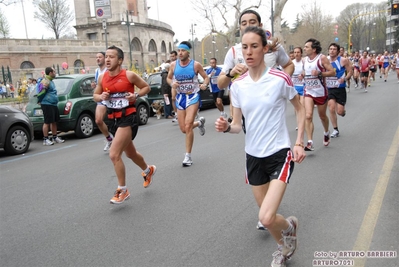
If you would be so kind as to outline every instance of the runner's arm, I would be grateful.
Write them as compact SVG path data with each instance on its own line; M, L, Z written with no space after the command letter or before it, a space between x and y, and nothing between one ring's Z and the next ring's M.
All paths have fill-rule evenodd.
M229 85L232 79L232 78L226 76L226 75L230 69L233 69L235 65L234 63L234 59L233 52L232 48L230 48L225 57L224 61L224 65L222 70L218 78L218 88L227 88Z
M202 90L206 90L208 86L210 83L210 79L209 77L204 70L202 66L199 62L195 62L195 67L196 73L198 73L204 80L200 87Z
M323 77L334 77L336 74L335 70L332 66L330 62L327 57L323 55L321 58L321 62L323 66L326 70L325 72L321 72L320 75Z
M146 81L138 75L135 73L131 71L127 71L126 74L127 77L130 83L132 83L135 87L139 88L139 91L135 93L137 93L139 97L143 96L147 94L151 91L150 87ZM132 97L131 95L136 95L134 94L129 94L128 98ZM135 97L134 101L136 98L136 96L133 96ZM130 98L129 101L131 101Z
M94 90L93 94L93 98L95 102L102 102L100 101L104 100L102 94L103 93L102 82L103 75L101 75L98 77L98 81Z

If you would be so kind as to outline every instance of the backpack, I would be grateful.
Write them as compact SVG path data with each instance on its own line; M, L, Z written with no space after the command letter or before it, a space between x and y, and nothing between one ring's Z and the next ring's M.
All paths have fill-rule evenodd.
M47 89L50 83L50 82L47 78L43 77L41 77L37 79L36 90L37 103L41 103L45 96L47 92Z

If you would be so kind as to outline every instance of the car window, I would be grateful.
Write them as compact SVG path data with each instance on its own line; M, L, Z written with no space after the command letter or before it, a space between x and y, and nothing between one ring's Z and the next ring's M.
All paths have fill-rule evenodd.
M151 85L157 84L161 84L162 82L161 74L159 73L160 74L156 74L150 75L147 81L148 84Z
M57 92L58 95L64 95L68 93L72 85L73 81L73 79L69 78L64 78L60 77L59 79L58 76L55 80L54 78L53 81L55 85Z
M93 95L93 92L94 90L91 85L94 80L94 78L90 78L83 80L80 86L80 91L83 96L89 96Z

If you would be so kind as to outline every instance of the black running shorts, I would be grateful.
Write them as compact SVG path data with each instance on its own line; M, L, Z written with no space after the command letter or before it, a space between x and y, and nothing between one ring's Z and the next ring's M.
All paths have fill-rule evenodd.
M328 90L328 99L335 99L335 101L339 104L343 106L345 106L347 99L347 93L345 88L331 88L329 89Z
M291 175L294 169L294 164L291 149L287 148L281 150L270 156L263 158L259 158L246 154L246 158L247 182L251 185L256 186L265 184L269 182L273 179L277 179L282 181L288 183Z
M134 140L135 136L137 135L139 123L138 124L138 119L136 115L136 113L134 113L127 116L124 116L120 118L114 119L112 119L112 123L110 125L110 131L114 136L116 132L118 128L119 127L131 127L132 131L132 138L130 139Z

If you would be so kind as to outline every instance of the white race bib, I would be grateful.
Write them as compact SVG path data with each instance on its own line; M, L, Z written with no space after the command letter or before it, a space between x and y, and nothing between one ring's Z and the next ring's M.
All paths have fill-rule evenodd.
M317 77L312 77L312 76L310 77L305 79L305 85L307 90L317 89L321 87L323 87L321 82L319 78Z
M186 84L182 84L177 88L177 92L180 93L186 94L187 93L193 93L194 89L194 84L192 83L184 83Z
M302 86L304 85L304 81L299 79L298 76L300 75L293 75L292 77L292 81L295 87L296 86Z
M211 79L211 83L213 84L217 84L218 76L212 76Z
M125 98L126 94L127 93L113 93L115 94L110 94L110 99L106 101L104 101L104 103L108 108L115 109L121 109L126 107L129 106L129 100Z
M340 84L337 78L335 77L328 77L327 76L326 81L327 88L338 88Z

